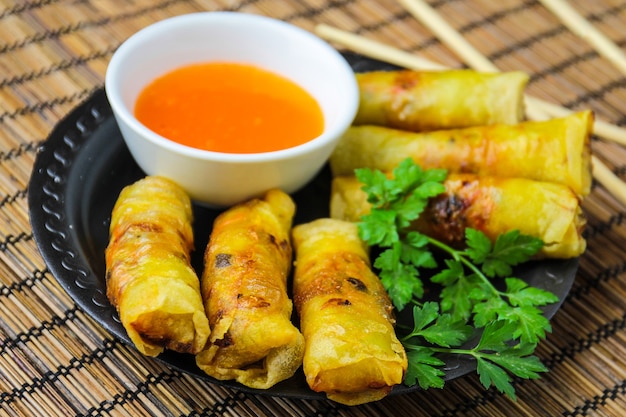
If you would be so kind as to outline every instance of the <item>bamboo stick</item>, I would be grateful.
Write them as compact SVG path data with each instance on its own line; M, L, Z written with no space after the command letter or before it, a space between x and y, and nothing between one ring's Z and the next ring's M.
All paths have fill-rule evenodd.
M601 184L619 201L626 206L626 184L618 177L603 163L594 155L592 155L592 169L594 178Z
M416 19L426 26L445 44L475 70L491 72L498 71L497 67L486 58L440 16L432 7L422 0L399 0ZM592 175L602 185L617 199L626 206L626 184L618 177L597 157L592 156ZM568 110L536 98L526 97L525 101L529 118L535 118L544 119L546 114L553 117L561 117L570 112ZM594 124L594 133L606 139L610 139L621 144L626 144L626 131L617 127L605 130L609 126L599 126L596 120Z
M626 56L620 48L606 36L576 11L567 1L561 0L540 0L540 3L554 14L572 32L586 41L602 56L613 63L622 73L626 75Z
M458 32L451 27L439 14L439 13L424 1L402 0L398 1L421 23L437 36L440 41L451 49L461 60L474 69L483 72L499 72L498 68L475 48Z
M478 71L491 72L496 72L500 70L492 63L443 19L432 7L422 0L399 0L415 18L428 28L447 46L461 58L469 66ZM537 98L525 95L527 114L530 119L539 120L546 119L545 115L552 117L563 117L572 111ZM626 129L598 120L594 124L594 133L604 139L616 142L622 145L626 145Z
M318 24L314 30L317 35L331 42L334 42L344 46L362 55L405 68L416 70L439 71L448 69L449 67L436 63L427 59L398 49L370 39L323 24Z

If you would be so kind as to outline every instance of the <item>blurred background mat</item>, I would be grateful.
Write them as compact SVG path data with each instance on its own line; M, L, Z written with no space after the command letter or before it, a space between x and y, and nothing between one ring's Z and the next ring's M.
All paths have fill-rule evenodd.
M494 390L484 391L475 374L448 382L444 389L391 397L375 403L350 408L323 400L300 400L248 394L173 370L121 343L77 307L46 267L34 241L28 215L28 186L36 152L62 118L101 87L110 56L125 39L148 24L172 16L199 11L228 10L260 14L281 19L312 31L321 23L457 69L469 65L431 30L412 15L402 2L387 0L251 0L195 1L173 0L64 0L0 1L0 415L47 416L74 415L97 416L185 415L196 416L621 416L626 415L626 208L621 197L598 182L582 206L588 218L588 251L580 258L580 267L571 292L552 321L553 331L536 351L550 371L537 381L515 381L518 398L516 403ZM570 109L593 109L600 120L626 127L626 77L612 60L571 30L561 18L540 1L502 0L443 0L426 2L458 34L500 70L521 70L531 74L528 95ZM567 3L620 49L626 46L626 0L572 0ZM596 157L617 179L626 180L626 147L595 136L592 145Z

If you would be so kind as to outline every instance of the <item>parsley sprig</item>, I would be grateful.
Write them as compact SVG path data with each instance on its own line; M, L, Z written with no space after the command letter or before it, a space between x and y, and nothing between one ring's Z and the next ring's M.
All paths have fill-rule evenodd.
M413 306L413 327L401 339L407 351L409 366L404 383L408 385L418 384L424 389L432 387L441 388L444 384L443 361L440 357L443 353L469 355L475 359L480 380L486 389L492 385L509 396L515 398L511 375L521 378L534 379L547 370L533 353L537 344L552 328L539 307L559 301L555 295L547 291L529 286L525 281L512 276L514 267L527 261L544 246L540 239L512 230L501 235L493 243L483 232L470 228L466 229L464 249L457 249L412 229L411 225L425 209L430 199L446 191L443 182L447 176L447 171L438 169L424 170L410 159L405 159L393 172L391 177L377 170L357 169L356 175L367 195L372 210L359 221L360 236L366 243L381 250L373 263L395 307L402 312L409 304ZM422 302L424 295L423 271L441 268L429 278L431 282L441 286L439 301ZM443 261L446 267L440 267L435 253L447 255ZM466 347L478 333L481 338L471 347Z

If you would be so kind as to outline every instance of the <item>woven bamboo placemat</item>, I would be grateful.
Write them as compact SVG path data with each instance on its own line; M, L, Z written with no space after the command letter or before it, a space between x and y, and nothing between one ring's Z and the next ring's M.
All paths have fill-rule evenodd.
M583 207L588 219L588 246L570 294L552 322L553 331L537 352L550 371L537 381L516 381L517 403L493 390L484 391L476 376L470 375L447 383L445 388L389 398L378 402L350 408L326 401L299 400L250 395L172 370L120 343L78 308L47 269L34 241L27 211L28 182L38 148L61 118L102 86L108 60L122 41L147 24L175 15L205 10L231 10L261 14L283 19L309 30L323 23L412 52L453 67L462 67L461 61L399 4L390 0L195 0L42 0L22 1L0 0L0 415L49 416L74 415L319 416L626 416L626 208L597 183ZM445 0L429 2L457 30L502 70L526 70L532 77L527 91L534 96L574 109L592 108L601 119L626 126L626 77L568 29L540 3L530 0ZM622 47L626 42L626 0L575 1L570 2L584 17ZM593 151L616 174L626 181L626 148L594 138Z

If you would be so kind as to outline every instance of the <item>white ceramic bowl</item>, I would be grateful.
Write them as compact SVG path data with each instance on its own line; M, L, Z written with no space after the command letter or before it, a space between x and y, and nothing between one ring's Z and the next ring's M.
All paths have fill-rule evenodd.
M160 21L141 30L125 41L113 55L106 72L105 89L116 120L131 154L146 174L166 176L177 182L198 202L213 206L227 206L261 194L271 188L279 188L288 193L294 192L308 183L320 170L332 152L340 136L351 123L358 108L358 89L354 74L346 60L331 46L311 33L285 22L261 16L232 12L205 12L178 16ZM133 114L136 99L143 88L156 78L176 68L189 64L209 61L225 61L251 64L282 75L295 82L308 91L320 104L324 118L325 128L320 136L304 144L283 150L251 154L234 154L206 151L184 146L154 133L138 121Z

